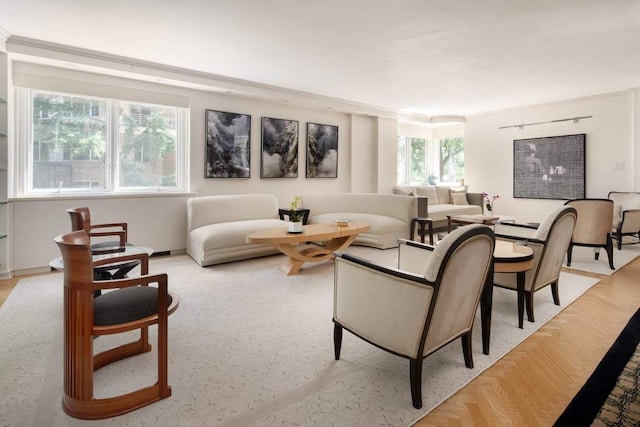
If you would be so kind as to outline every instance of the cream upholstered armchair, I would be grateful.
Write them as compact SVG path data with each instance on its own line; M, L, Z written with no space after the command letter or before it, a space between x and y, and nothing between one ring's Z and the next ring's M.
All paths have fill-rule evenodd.
M614 204L614 208L612 226L612 235L617 241L617 247L621 251L623 236L635 236L640 242L640 193L634 192L621 192L613 191L608 193L608 199L612 200Z
M334 348L336 361L340 358L343 329L384 350L410 360L410 378L412 401L415 408L422 408L421 385L421 375L423 359L445 345L460 337L466 367L472 368L471 334L476 311L492 260L495 243L493 232L489 227L475 224L460 228L451 233L436 247L400 240L398 269L385 267L345 253L336 253L334 281Z
M555 305L559 305L558 281L562 265L572 237L576 221L577 214L575 208L563 205L555 209L546 216L538 227L528 226L517 224L501 223L495 225L496 239L524 243L532 249L534 254L534 267L525 273L525 304L528 320L534 323L533 298L534 293L550 284ZM500 287L517 291L516 273L495 273L493 279L494 285ZM518 322L522 324L522 318Z
M566 201L565 205L570 206L575 208L577 212L577 219L573 235L567 253L567 266L571 266L573 246L583 246L596 248L594 254L594 258L598 261L601 247L606 249L610 268L614 271L613 256L613 247L610 224L612 224L614 204L612 200L606 199L574 199Z

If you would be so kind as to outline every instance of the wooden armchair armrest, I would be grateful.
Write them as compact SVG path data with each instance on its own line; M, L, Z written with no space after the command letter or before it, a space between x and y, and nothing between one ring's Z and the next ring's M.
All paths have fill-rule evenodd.
M120 256L108 257L103 259L93 260L93 267L107 266L113 264L123 263L127 261L132 261L139 260L141 263L141 275L148 275L148 263L149 255L146 253L139 253L137 254L132 254Z
M147 275L143 275L130 278L117 279L104 281L93 281L94 288L103 290L110 289L115 289L131 287L135 286L148 285L152 283L158 283L161 292L167 292L168 277L166 273L159 273L161 274Z
M117 236L119 241L120 245L123 246L127 243L128 237L128 228L126 223L108 223L104 224L99 224L91 225L88 231L89 236L92 237ZM104 229L107 228L122 228L119 230L95 231L92 230L100 229Z

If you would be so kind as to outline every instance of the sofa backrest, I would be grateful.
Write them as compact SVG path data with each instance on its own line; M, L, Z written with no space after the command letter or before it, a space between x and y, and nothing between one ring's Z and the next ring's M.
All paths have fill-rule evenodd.
M241 195L223 195L207 196L191 198L187 200L187 217L188 231L210 224L237 221L259 219L278 219L278 202L276 196L271 194L243 194Z
M464 186L432 185L416 185L414 186L397 186L393 188L393 193L397 195L410 195L422 197L427 197L429 205L444 204L452 204L451 192L461 192L466 193L468 187Z
M417 213L416 203L417 198L412 196L401 196L390 194L368 193L311 193L301 195L303 208L311 209L310 216L332 213L367 213L397 218L409 224L411 220Z

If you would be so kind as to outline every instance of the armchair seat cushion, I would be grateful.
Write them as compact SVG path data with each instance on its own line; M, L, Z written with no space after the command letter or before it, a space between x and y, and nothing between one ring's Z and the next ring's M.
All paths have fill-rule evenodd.
M120 324L142 319L157 314L158 310L158 288L149 286L133 286L135 287L124 288L104 293L94 300L94 325L99 326L104 326ZM168 305L172 303L172 298L170 294L168 300Z

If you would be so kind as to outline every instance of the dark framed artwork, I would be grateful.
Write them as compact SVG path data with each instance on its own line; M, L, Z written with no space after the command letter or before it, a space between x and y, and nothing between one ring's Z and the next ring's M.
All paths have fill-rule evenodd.
M570 135L514 140L514 171L513 186L514 198L555 199L569 199L584 198L586 193L585 186L585 160L586 134Z
M205 178L250 178L250 171L251 119L250 115L212 110L206 110L206 153Z
M307 144L306 167L306 178L337 178L338 152L338 126L312 123L307 123Z
M278 119L274 118L262 117L262 141L261 178L294 178L298 177L298 154L299 122L294 120Z

